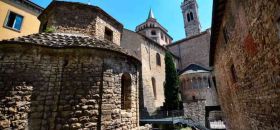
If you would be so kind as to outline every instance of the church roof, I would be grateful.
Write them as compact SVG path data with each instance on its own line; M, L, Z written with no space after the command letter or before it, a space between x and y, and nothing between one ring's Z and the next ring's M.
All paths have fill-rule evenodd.
M167 45L167 47L170 47L181 43L185 43L184 42L192 39L202 37L200 36L204 35L208 33L210 29L208 29L196 35L190 37L184 38L180 40L176 41L171 44Z
M165 28L158 22L157 21L154 16L154 14L152 10L153 9L150 9L148 17L148 19L144 22L137 26L135 30L136 30L136 32L149 28L158 28L162 31L169 37L172 39L174 39L168 34L168 30ZM154 25L155 26L151 26L147 23L153 23ZM142 29L140 28L141 26L142 28Z
M144 38L145 40L150 41L147 43L152 44L166 51L168 51L172 54L174 58L179 59L181 59L166 48L166 47L161 45L148 37L142 34L132 31L128 29L124 29L124 31L127 31L140 36Z
M179 72L180 75L188 71L197 72L210 72L211 70L211 68L204 67L201 65L195 64L191 64Z
M152 10L153 9L150 9L148 19L153 18L151 19L155 19L154 14Z
M80 34L76 34L58 33L36 33L38 34L34 34L26 36L0 41L0 45L5 44L29 44L47 47L56 48L73 48L77 47L86 48L91 48L107 50L121 53L129 56L140 61L140 60L136 58L137 57L131 54L126 50L122 48L116 44L106 40L106 41L99 40L93 37L88 36Z

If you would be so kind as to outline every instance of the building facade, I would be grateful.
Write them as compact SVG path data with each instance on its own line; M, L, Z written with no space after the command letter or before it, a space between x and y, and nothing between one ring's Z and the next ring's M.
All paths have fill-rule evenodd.
M221 112L220 108L216 91L215 82L215 78L212 74L210 68L205 68L201 66L194 64L192 64L180 72L180 89L183 103L185 116L189 117L196 122L198 122L202 125L207 127L208 128L215 129L219 128L221 129L225 129L225 127L222 123L218 126L214 126L213 124L224 121L223 120L223 116Z
M13 38L32 34L37 33L39 32L40 22L37 18L43 10L43 8L39 6L28 0L1 0L0 3L0 40Z
M262 129L271 130L275 130L280 129L280 124L279 120L280 116L280 105L279 101L280 94L279 92L280 86L279 82L280 78L279 74L280 70L280 38L279 36L280 2L276 0L266 1L254 1L250 0L246 1L240 0L214 0L211 45L211 64L214 68L214 73L217 80L217 88L222 109L225 114L227 129L232 130L258 130Z
M180 58L178 65L179 70L180 86L181 95L183 103L185 116L190 118L202 125L212 129L218 128L221 129L225 129L225 126L223 122L223 117L217 96L217 93L215 83L215 78L212 74L212 69L209 65L210 43L211 32L210 29L206 29L205 31L201 32L200 27L200 23L198 15L198 5L196 0L183 0L181 7L183 13L185 28L186 38L175 42L166 46L174 54ZM214 124L220 124L215 126Z
M137 26L135 30L136 32L141 34L153 40L163 46L170 44L171 44L173 39L172 38L168 33L168 30L166 29L159 23L157 21L152 10L153 9L151 9L148 16L147 20L143 23Z
M170 51L181 59L179 63L178 64L178 68L181 70L185 69L187 67L192 64L196 64L205 67L209 68L209 59L210 45L210 41L211 33L209 29L207 29L207 30L198 34L194 36L177 41L169 45L167 45L167 47Z
M170 43L172 39L167 33L167 31L158 23L157 23L152 11L150 10L148 20L144 23L136 27L136 32L124 29L122 37L121 47L126 48L130 53L134 54L141 60L142 64L142 72L141 70L142 83L140 91L140 108L141 118L148 118L152 116L157 114L156 112L162 107L165 100L164 91L165 75L165 53L169 50L163 46ZM174 60L175 64L178 64L178 59L174 54ZM168 38L167 39L167 43L165 40L158 41L164 34L164 39ZM151 31L156 31L156 35L150 36ZM155 36L158 40L155 40L154 38Z
M164 90L163 86L165 81L165 66L164 59L166 50L157 43L137 33L128 30L124 30L123 35L122 42L121 46L128 49L131 53L135 52L137 56L138 55L141 60L142 64L142 72L141 70L142 81L140 97L141 102L140 103L140 112L142 117L148 117L156 114L157 109L164 105L163 104L165 99L164 94ZM131 47L129 50L129 45L131 45Z
M101 9L99 7L72 2L57 1L53 1L39 17L42 24L41 28L44 29L47 20L47 26L54 28L53 32L49 33L42 32L30 35L2 41L0 43L0 64L1 68L0 73L0 129L24 129L28 130L33 129L37 130L42 129L84 129L103 130L107 129L126 130L131 130L136 129L139 125L139 93L141 62L135 57L119 46L122 29L122 25ZM74 17L76 13L71 10L80 12L78 16ZM85 28L91 28L90 32Z

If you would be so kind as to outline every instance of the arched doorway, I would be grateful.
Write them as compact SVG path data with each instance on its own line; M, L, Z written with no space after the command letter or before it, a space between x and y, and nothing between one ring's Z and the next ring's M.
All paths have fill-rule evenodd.
M124 73L121 78L121 108L122 110L126 110L131 109L131 83L132 83L130 74L128 73Z

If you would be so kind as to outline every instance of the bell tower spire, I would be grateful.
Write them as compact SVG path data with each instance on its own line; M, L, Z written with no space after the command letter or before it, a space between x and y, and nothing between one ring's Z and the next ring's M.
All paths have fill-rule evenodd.
M198 15L198 5L196 0L184 0L184 1L181 5L181 7L184 19L185 30L186 36L187 38L195 35L199 34L201 30L201 27Z
M152 19L150 18L155 19L154 14L152 8L151 8L149 12L149 14L148 19Z

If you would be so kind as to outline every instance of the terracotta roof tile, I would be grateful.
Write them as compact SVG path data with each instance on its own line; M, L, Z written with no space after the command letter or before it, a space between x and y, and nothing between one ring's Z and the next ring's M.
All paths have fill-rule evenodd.
M126 50L122 48L116 44L106 40L103 41L89 36L77 34L56 33L55 33L36 33L38 34L34 34L26 36L0 41L0 45L5 43L14 44L22 43L23 44L33 44L37 45L50 47L57 48L77 47L95 48L100 49L104 49L119 52L133 57L137 59L136 56L135 56L131 54Z

